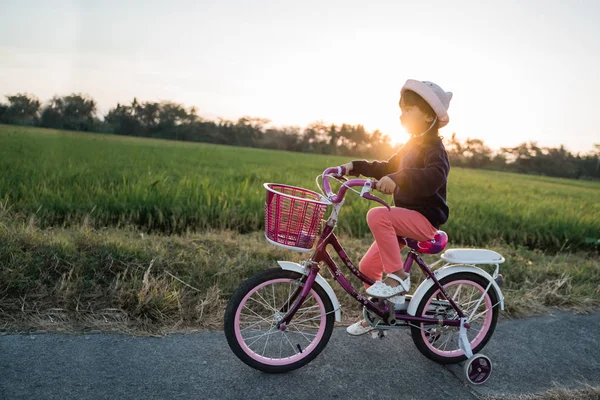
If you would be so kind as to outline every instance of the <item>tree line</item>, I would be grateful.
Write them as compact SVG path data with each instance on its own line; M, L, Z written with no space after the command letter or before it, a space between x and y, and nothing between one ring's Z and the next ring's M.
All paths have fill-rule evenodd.
M195 107L188 108L180 104L168 101L156 102L139 102L135 97L130 104L117 104L100 119L96 101L87 95L76 93L64 96L55 96L45 104L33 95L21 93L7 96L7 103L0 103L0 123L123 135L263 148L302 152L382 159L388 157L398 150L401 145L394 145L389 136L377 130L369 132L362 125L338 124L326 124L320 121L314 122L303 128L295 126L273 127L268 119L245 116L233 121L223 119L209 120L200 117ZM452 165L473 168L481 168L580 179L600 179L600 143L586 153L571 153L562 146L555 148L538 146L536 142L524 142L517 146L491 150L482 140L469 138L460 142L454 132L450 138L443 138Z

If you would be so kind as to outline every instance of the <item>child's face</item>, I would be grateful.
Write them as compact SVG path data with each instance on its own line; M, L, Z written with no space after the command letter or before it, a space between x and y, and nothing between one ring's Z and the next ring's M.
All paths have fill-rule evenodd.
M406 105L402 97L399 105L401 110L400 120L401 124L409 133L414 134L419 134L427 130L435 118L423 112L416 106Z

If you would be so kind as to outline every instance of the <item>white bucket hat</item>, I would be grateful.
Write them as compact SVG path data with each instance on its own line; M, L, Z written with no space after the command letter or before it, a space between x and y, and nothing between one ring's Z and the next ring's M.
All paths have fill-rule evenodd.
M439 128L446 126L449 121L449 116L447 111L449 107L450 100L452 99L453 93L451 92L446 92L438 85L432 82L408 79L402 88L400 94L402 95L405 90L410 90L415 92L418 94L431 106L437 117L439 122Z

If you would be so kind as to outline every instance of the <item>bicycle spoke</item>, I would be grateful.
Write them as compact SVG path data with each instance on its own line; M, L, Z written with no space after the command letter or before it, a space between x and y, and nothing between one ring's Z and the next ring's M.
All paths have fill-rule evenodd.
M299 309L295 315L294 318L300 318L304 316L309 313L310 310L314 308L314 309L318 309L320 307L317 305L315 306L310 307L303 309ZM301 311L303 311L302 313L298 313Z
M471 320L471 321L475 320L481 316L486 314L486 313L490 310L486 309L484 311L474 316Z
M293 352L293 354L296 354L296 348L294 348L293 344L292 344L287 336L286 332L284 330L282 333L285 338L292 348Z
M240 332L244 331L253 327L264 322L265 321L260 321L256 322L247 327L244 328L240 330Z
M271 309L272 309L270 305L267 304L255 299L252 297L250 297L249 300L251 300L258 304L259 304L264 307L270 310ZM261 297L259 293L259 297L263 298ZM258 295L258 292L257 293Z
M479 299L479 298L483 297L483 294L474 288L472 288L472 294L469 299L469 303L475 303L475 307L477 307L477 303Z
M248 309L248 311L252 312L257 317L265 321L271 322L270 321L261 316L257 313L251 309L245 304L244 303L244 308Z
M261 339L266 335L268 335L272 333L268 332L257 337L257 336L250 338L252 339L256 339L251 343L250 343L246 345L250 348Z
M455 293L452 297L456 302L458 298L458 296L462 288L462 285L458 285L458 287Z
M245 317L245 320L247 319L249 321L244 321L245 322L251 322L259 320L260 321L265 321L269 322L269 320L265 319L265 318L254 315L247 314L240 312L240 317Z
M270 336L267 336L267 338L265 342L264 349L263 347L263 352L264 353L260 354L264 356L264 354L266 350L266 349ZM273 326L271 325L270 329L272 329Z
M295 327L291 327L293 328L299 333L310 343L312 342L312 339L309 339L306 335L316 336L316 334L304 333Z
M462 310L466 309L466 307L471 305L472 304L476 303L479 300L477 299L478 300L474 300L464 303L457 303Z
M293 326L302 327L307 328L318 329L319 325L311 325L299 323L293 323Z
M313 309L318 309L319 307L319 305L312 305L314 306L303 307L298 309L298 311L307 311Z
M268 301L261 295L259 291L256 292L256 293L264 302L263 306L267 306L266 307L267 310L276 311L272 306L270 306Z
M246 345L249 347L250 347L259 340L263 337L266 336L279 332L281 332L278 330L270 330L265 333L260 335L248 338L244 338L245 340L245 341L257 338L255 341L250 344Z
M302 305L305 305L304 307L300 307L297 311L298 312L303 312L305 313L310 311L311 310L318 309L319 307L319 305L315 305L309 306L305 304L311 303L308 300L307 298Z
M258 331L263 333L254 336L246 337L243 339L246 341L263 337L274 333L278 331L267 330L269 331ZM256 342L253 342L248 345L250 346Z
M293 322L286 326L291 326L304 322L314 320L322 317L320 315L312 318L311 318L300 321Z
M452 340L453 334L449 334L448 337L449 338L443 343L443 347L442 351L445 351L449 341L450 341L451 338Z
M280 349L279 358L281 358L282 352L283 336L283 332L281 336L280 334Z

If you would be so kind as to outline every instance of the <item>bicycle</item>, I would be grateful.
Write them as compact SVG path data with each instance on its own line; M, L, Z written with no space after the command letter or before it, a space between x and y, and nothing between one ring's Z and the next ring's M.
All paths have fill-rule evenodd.
M316 183L321 193L287 185L266 183L265 220L265 237L268 242L287 249L312 254L302 263L278 261L279 267L261 272L244 281L232 295L224 316L224 330L230 348L239 359L251 367L269 373L283 373L302 367L314 359L328 343L336 321L341 322L341 305L329 283L319 273L322 262L327 266L334 280L351 296L362 305L364 318L373 327L372 336L384 338L388 329L410 328L414 344L424 356L443 365L466 361L464 369L467 380L475 385L485 383L492 371L491 359L480 352L489 341L495 329L500 309L504 310L503 279L498 266L506 260L495 251L483 249L447 249L435 263L427 265L419 254L439 254L447 245L448 235L440 229L430 241L417 241L403 236L397 239L409 249L403 269L408 273L415 261L426 277L411 296L407 294L405 303L397 306L389 300L365 297L354 288L325 249L330 244L348 269L361 281L370 284L375 282L360 272L350 260L334 233L347 190L352 190L362 197L391 208L386 202L371 193L377 181L372 179L344 179L344 167L332 167L317 176ZM313 249L325 211L330 205L332 210ZM329 178L337 179L342 185L337 194L332 193ZM478 266L495 265L493 276ZM318 182L320 176L323 181L324 194ZM446 262L442 267L432 271L442 261Z

